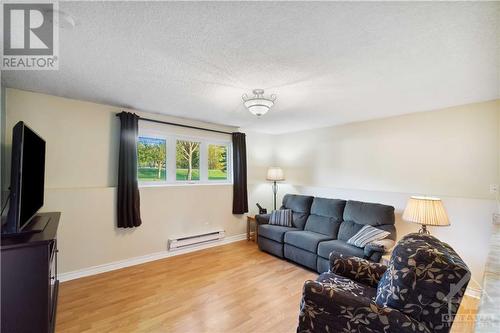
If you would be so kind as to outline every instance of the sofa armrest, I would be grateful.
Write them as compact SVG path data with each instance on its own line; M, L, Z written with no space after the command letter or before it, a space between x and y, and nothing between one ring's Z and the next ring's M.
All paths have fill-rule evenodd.
M364 248L364 258L374 262L379 262L381 257L386 251L384 247L380 245L374 244L367 244Z
M260 215L256 215L255 218L257 222L258 225L264 224L268 224L269 223L270 215L272 214L258 214Z
M382 276L386 270L387 266L354 256L345 256L336 252L332 252L330 255L330 272L337 274L364 284L369 286L376 287Z
M367 327L370 331L377 332L395 332L402 333L419 332L430 333L426 326L410 317L397 310L387 307L380 307L371 299L367 297L358 297L354 295L348 290L344 290L333 284L328 284L310 280L305 282L303 289L303 294L300 307L299 322L297 332L351 332L366 331Z
M367 244L364 249L364 258L370 260L374 262L379 262L382 257L385 253L387 253L394 247L395 243L395 241L390 239L385 239L377 241Z

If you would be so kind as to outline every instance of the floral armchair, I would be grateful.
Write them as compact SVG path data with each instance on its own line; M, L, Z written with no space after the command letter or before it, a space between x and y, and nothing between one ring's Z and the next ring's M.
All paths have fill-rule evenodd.
M463 261L450 246L429 235L423 234L409 234L402 239L394 249L388 266L372 262L356 257L347 257L332 251L330 258L330 271L320 275L316 281L306 281L304 285L297 332L350 332L354 333L367 332L417 332L440 333L449 332L467 285L470 279L470 271Z

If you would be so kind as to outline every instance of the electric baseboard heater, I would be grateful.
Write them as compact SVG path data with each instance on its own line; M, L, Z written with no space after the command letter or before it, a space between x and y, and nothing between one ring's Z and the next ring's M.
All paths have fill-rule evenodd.
M225 230L218 230L220 231L215 231L207 233L200 234L178 238L168 240L168 250L171 251L198 245L216 241L223 239L225 236Z

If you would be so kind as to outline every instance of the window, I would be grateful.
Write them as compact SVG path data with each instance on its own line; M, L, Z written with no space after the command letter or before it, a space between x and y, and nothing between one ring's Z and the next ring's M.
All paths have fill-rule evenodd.
M191 181L196 181L200 180L200 142L191 141L183 140L177 140L176 145L176 180Z
M164 139L147 137L139 137L137 151L138 149L138 179L142 182L151 182L166 181L167 177L166 166L166 140Z
M138 141L138 180L141 185L172 185L195 184L232 184L231 145L230 138L224 137L199 137L176 135L156 129L141 129Z
M208 180L228 180L227 169L227 155L228 151L226 145L208 144Z

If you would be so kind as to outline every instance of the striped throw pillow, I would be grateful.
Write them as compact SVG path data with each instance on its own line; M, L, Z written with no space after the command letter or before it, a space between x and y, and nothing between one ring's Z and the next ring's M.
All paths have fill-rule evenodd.
M277 225L289 227L292 227L292 210L290 209L284 209L280 210L275 210L271 212L271 215L269 220L269 224L273 225Z
M390 232L385 231L368 225L366 225L347 241L348 244L361 248L364 248L368 243L383 239L390 235Z

